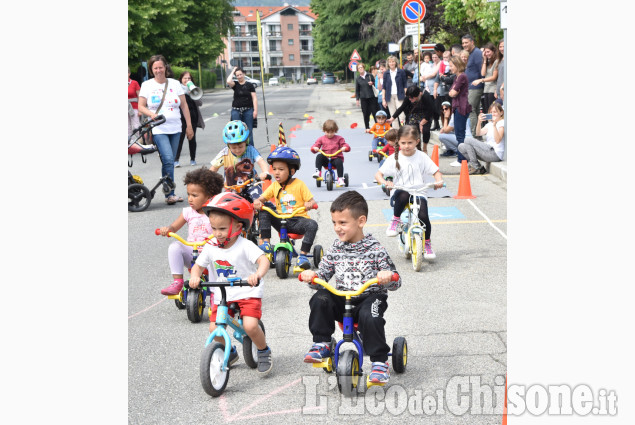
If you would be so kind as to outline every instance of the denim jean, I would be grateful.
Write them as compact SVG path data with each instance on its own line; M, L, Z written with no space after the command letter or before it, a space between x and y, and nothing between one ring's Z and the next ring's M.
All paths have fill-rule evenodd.
M467 122L469 115L462 115L455 108L454 113L454 131L456 136L457 142L457 146L464 142L466 130ZM459 150L457 153L457 160L460 164L461 162L466 159Z
M254 146L253 137L253 108L246 109L242 113L238 110L232 108L231 113L231 120L240 120L246 124L249 130L249 134L248 145Z
M159 153L162 163L162 176L168 175L174 183L174 162L179 143L180 135L180 131L179 133L169 134L153 134L153 139L159 151ZM166 199L169 196L174 195L174 190L171 190L169 194L166 195Z
M372 141L372 150L376 150L379 142L380 142L385 146L387 143L384 137L374 137Z

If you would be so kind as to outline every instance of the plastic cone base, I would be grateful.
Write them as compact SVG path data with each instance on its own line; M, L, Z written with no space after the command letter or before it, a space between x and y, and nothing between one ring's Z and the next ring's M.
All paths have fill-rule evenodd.
M452 198L457 199L472 199L477 198L472 195L470 182L469 177L469 172L468 167L467 160L463 160L461 164L461 169L460 176L458 193Z

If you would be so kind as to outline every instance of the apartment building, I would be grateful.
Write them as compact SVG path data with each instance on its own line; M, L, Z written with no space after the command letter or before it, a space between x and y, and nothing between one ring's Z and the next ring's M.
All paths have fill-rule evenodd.
M254 6L252 7L234 7L234 17L235 35L229 35L225 41L226 47L224 53L218 58L217 63L225 61L224 66L231 70L230 61L244 69L247 75L260 72L260 62L258 48L256 13L261 14L263 68L265 73L271 73L275 76L285 76L286 78L298 80L305 74L310 77L317 68L313 65L313 24L316 18L308 6L284 6L280 7Z

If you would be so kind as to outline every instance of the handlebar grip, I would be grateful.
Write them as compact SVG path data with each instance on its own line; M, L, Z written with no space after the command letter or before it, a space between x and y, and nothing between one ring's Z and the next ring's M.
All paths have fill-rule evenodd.
M156 228L158 229L155 229L155 235L160 235L160 229Z
M312 209L318 209L318 205L316 202L312 207Z
M398 281L400 277L398 273L394 272L396 273L393 273L391 280L394 281Z

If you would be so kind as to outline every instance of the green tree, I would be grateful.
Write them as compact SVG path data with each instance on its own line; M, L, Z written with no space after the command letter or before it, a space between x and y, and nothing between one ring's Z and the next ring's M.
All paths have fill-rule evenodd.
M128 58L130 62L146 60L153 54L163 54L171 64L195 67L197 62L210 63L224 50L223 38L233 27L231 12L233 9L228 0L128 0Z
M460 37L465 34L470 33L474 38L477 46L481 46L490 40L496 44L503 36L503 31L500 27L500 4L497 2L487 2L487 0L441 0L440 4L443 9L443 13L445 20L437 30L439 39L449 42L456 42L460 43Z

